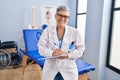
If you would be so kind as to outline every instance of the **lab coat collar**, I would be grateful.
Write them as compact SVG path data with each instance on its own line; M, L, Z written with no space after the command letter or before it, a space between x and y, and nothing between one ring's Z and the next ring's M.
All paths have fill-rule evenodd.
M51 35L53 40L53 44L54 42L58 47L59 45L59 43L57 35L56 26L54 26L51 30L52 35Z
M61 49L66 49L67 44L66 46L66 44L68 41L69 32L68 29L69 26L65 25L65 31L62 42L62 45ZM56 27L55 26L52 30L52 34L54 43L58 46L59 46L59 39L58 39Z
M53 34L57 34L56 28L58 27L56 26L54 26L52 30L52 31ZM65 25L65 32L66 34L67 29L69 26Z

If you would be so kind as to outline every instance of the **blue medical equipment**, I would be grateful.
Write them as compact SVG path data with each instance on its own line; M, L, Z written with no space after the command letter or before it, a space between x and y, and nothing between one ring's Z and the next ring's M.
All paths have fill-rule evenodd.
M38 41L40 38L41 33L42 35L42 30L38 29L25 29L23 30L24 38L24 39L26 51L27 52L23 53L33 60L42 67L44 66L45 57L40 55L38 52L38 46L37 48ZM78 69L78 71L79 75L85 73L92 71L93 71L95 70L95 66L92 65L86 62L79 59L77 59L76 62Z
M38 41L42 33L42 30L38 29L27 29L23 30L24 41L25 43L26 52L23 53L33 60L42 67L43 67L44 63L45 60L39 60L37 59L44 58L44 56L41 56L38 52L38 46L37 48Z

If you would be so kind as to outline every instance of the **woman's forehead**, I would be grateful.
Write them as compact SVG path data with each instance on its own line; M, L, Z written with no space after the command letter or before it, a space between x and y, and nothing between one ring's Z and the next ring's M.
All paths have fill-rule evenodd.
M58 11L57 14L69 15L71 14L67 11L61 10L62 11Z

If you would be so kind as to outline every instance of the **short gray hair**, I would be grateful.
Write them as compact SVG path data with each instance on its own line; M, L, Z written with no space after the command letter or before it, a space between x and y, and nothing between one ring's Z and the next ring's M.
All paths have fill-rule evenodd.
M70 12L70 9L67 7L63 5L62 5L58 7L56 11L56 13L60 11L66 11Z

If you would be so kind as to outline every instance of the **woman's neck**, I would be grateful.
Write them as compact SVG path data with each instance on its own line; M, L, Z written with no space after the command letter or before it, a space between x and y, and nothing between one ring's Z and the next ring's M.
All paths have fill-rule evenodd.
M60 28L60 30L65 28L65 26L57 26L58 31Z

